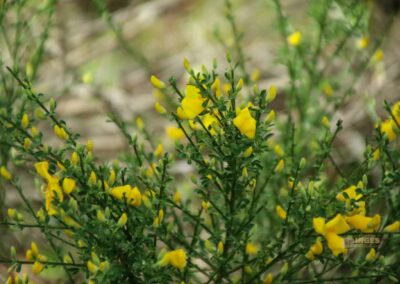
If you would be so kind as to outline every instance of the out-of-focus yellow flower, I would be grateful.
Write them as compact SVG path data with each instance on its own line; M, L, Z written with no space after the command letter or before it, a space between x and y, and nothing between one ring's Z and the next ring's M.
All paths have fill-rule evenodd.
M272 284L273 278L273 277L272 273L268 273L265 277L263 281L263 284Z
M88 183L93 186L96 185L97 181L97 176L95 172L93 171L91 171L89 178Z
M92 152L93 150L93 142L90 138L87 142L86 147L88 151L88 152Z
M274 110L271 110L267 115L265 118L265 121L268 123L270 123L274 121L276 116L276 114Z
M386 226L383 230L385 232L398 232L400 229L400 221L396 221L391 224Z
M111 185L115 183L116 178L116 174L114 170L115 169L111 169L109 177L109 182Z
M260 79L261 73L259 69L255 69L252 73L251 72L250 79L254 82L258 81Z
M219 77L217 77L214 81L212 85L211 86L212 91L214 91L216 95L217 99L218 98L220 97L222 92L221 89L221 83Z
M300 45L302 39L302 35L301 32L297 31L294 32L288 36L287 40L288 44L292 46L296 46Z
M306 254L306 258L310 260L314 260L316 255L320 255L323 251L323 246L320 237L318 237L315 243L314 243Z
M139 130L143 130L144 128L144 122L142 118L138 116L135 120L136 126Z
M35 163L35 168L37 173L43 178L47 181L50 181L51 177L51 176L48 171L49 167L49 165L47 161L41 161L43 162L39 162Z
M68 135L68 134L62 126L54 125L54 129L53 127L54 132L58 138L62 139L63 140L67 140L69 136Z
M93 74L91 72L87 71L85 72L84 72L81 78L82 82L85 84L89 85L93 83Z
M217 252L220 254L222 254L224 250L224 243L221 241L219 241L217 247Z
M371 248L367 255L366 254L366 259L367 261L371 261L375 259L376 257L376 252L374 248Z
M380 149L376 149L372 154L372 159L375 161L379 160L380 156Z
M193 119L199 115L204 109L203 104L205 100L202 96L200 90L196 87L192 85L187 85L186 90L186 96L182 99L180 108L178 106L177 113L178 117L182 119Z
M29 123L29 117L25 112L22 117L21 124L24 129L26 129L28 127Z
M280 218L284 220L287 218L287 212L279 205L277 205L276 208L276 212L279 217Z
M253 153L253 146L252 148L251 146L247 148L243 153L243 157L247 158L248 157Z
M79 161L79 157L78 153L74 151L71 155L71 162L73 166L76 166L77 165Z
M285 163L283 159L281 159L277 164L274 170L277 173L283 172L281 171L284 169Z
M42 272L44 268L44 265L41 263L37 261L35 261L32 267L32 273L36 275L40 274L40 272Z
M330 127L330 122L328 118L329 117L323 116L323 117L321 121L322 125L329 129Z
M167 112L167 110L158 102L156 102L154 106L155 110L159 113L162 114L166 114Z
M394 121L390 119L388 119L381 123L380 127L380 131L381 133L386 135L389 141L392 141L396 139L396 134L394 130Z
M369 44L369 38L368 38L364 36L360 38L357 43L357 47L360 49L365 49Z
M174 194L173 199L174 203L179 204L181 203L181 195L179 191L176 191Z
M6 180L10 180L12 179L12 175L11 174L7 169L5 166L1 166L0 169L0 174L2 177L3 178Z
M384 56L384 51L383 53L382 49L377 49L374 53L372 57L372 61L375 62L381 62L383 60Z
M258 253L259 249L258 245L251 243L247 243L246 246L246 254L250 255L251 256L256 255Z
M248 107L246 107L240 111L233 121L234 125L239 129L240 133L250 139L254 139L256 132L256 121L252 116L250 112Z
M183 138L185 136L183 130L177 127L173 126L168 126L166 129L167 136L172 139L175 140L179 140Z
M96 274L98 271L98 266L95 264L90 260L87 263L87 268L91 274Z
M268 91L268 93L266 99L267 103L270 103L275 100L277 92L277 90L275 86L271 86Z
M166 88L166 84L155 76L153 74L150 79L151 83L153 86L154 87L158 89L162 89Z
M276 155L280 157L283 157L285 154L282 148L279 144L277 144L273 147L275 148L273 149Z
M128 217L126 213L124 212L120 217L117 222L117 226L121 228L121 227L125 226L126 222L127 224Z
M203 200L201 204L202 208L207 212L207 210L211 207L211 203L207 201L205 201Z
M331 85L327 82L323 85L323 89L322 89L324 94L328 97L331 97L333 95L334 91Z

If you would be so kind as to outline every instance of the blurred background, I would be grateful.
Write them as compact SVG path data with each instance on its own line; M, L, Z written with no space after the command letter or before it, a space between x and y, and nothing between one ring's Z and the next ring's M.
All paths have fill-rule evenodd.
M184 78L183 58L187 58L195 69L203 64L210 68L214 57L219 63L219 70L224 71L226 51L232 47L234 41L229 23L226 18L225 1L205 0L113 0L101 1L79 0L65 0L57 2L46 42L43 48L43 57L34 82L34 89L57 100L59 115L74 132L80 133L82 142L92 139L94 143L94 154L101 160L111 161L128 148L127 144L117 127L107 121L107 115L111 110L127 120L141 116L151 135L164 142L165 135L164 128L169 122L154 110L155 100L149 78L153 73L166 82L170 76L175 76L182 83ZM400 19L397 15L388 31L389 16L397 12L400 5L398 0L371 1L370 38L377 37L386 31L388 35L383 42L384 62L380 67L369 71L357 82L356 89L360 95L349 100L336 116L344 120L344 130L340 135L338 143L347 149L353 160L361 159L366 135L370 135L376 118L369 108L376 97L375 108L379 114L383 114L383 99L393 102L400 99ZM276 62L277 53L283 41L278 33L276 15L271 1L257 0L252 1L232 0L232 6L238 29L243 35L243 44L247 70L260 70L259 88L266 88L273 84L279 88L285 86L287 79L286 69ZM312 33L314 25L308 16L308 0L283 0L282 7L294 27L305 34ZM22 234L15 235L8 229L0 226L0 255L8 255L9 244L13 244L22 252L27 240L36 239L39 232L25 229ZM32 16L31 10L25 8L20 16L26 19L33 39L42 33L47 21L45 14ZM50 270L42 274L38 283L57 283L62 271ZM40 205L41 199L30 178L21 173L32 199ZM4 38L0 42L0 52L2 67L12 64ZM6 207L18 207L20 201L18 196L9 191L4 202ZM7 26L2 26L3 30L14 29L15 15L5 15ZM0 264L0 283L7 277L7 267ZM40 8L46 1L27 1L33 9ZM47 129L49 145L57 144L55 136ZM186 164L177 163L175 171L180 172L188 171ZM275 106L279 113L283 108L283 101L278 99Z

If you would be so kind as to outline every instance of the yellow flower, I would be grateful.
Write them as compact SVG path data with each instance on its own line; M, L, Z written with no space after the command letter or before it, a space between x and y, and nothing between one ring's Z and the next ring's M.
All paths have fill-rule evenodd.
M345 242L344 239L335 233L333 232L328 232L326 235L326 237L329 249L331 250L334 255L334 256L338 256L340 254L346 254L347 252L347 250L345 246Z
M97 181L97 177L95 172L93 171L91 171L88 182L90 185L96 185Z
M32 261L34 257L33 256L32 250L30 249L29 248L26 252L26 260L28 261Z
M110 184L114 184L116 179L116 174L114 170L115 169L111 169L109 177L109 180Z
M203 104L205 100L201 95L200 90L196 87L192 85L187 85L186 90L186 96L182 99L180 108L178 106L177 113L178 117L182 119L193 119L199 115L204 109Z
M77 165L79 161L79 157L78 153L74 151L71 155L71 162L73 166L76 166Z
M331 85L327 82L326 82L323 87L323 89L322 89L324 94L328 97L331 97L332 96L334 91Z
M184 60L183 65L186 71L190 73L192 69L192 68L187 58L184 58Z
M22 117L21 124L24 129L26 129L28 127L29 123L29 117L25 112Z
M186 266L187 262L187 258L185 250L181 249L176 249L178 250L174 250L168 253L169 255L169 263L174 267L179 269L183 269Z
M98 270L98 266L93 263L93 262L89 260L87 263L87 267L90 273L92 274L96 274Z
M172 126L168 126L166 129L167 136L172 139L175 140L179 140L183 138L184 137L184 133L183 130L177 127Z
M135 124L136 122L136 126L139 130L143 130L144 128L144 122L142 118L140 117L136 117Z
M397 124L396 123L400 124L400 101L399 101L397 102L396 102L392 108L392 113L396 121L396 122L394 122L393 120L393 124Z
M382 230L385 232L396 232L400 230L400 221L395 221L395 222L387 226Z
M217 246L217 252L220 254L222 254L224 250L224 243L221 241L220 240Z
M379 159L380 155L380 149L376 149L372 154L372 158L375 162L376 161Z
M253 146L252 148L251 146L247 148L243 153L243 157L247 158L248 157L253 153Z
M357 187L354 185L351 186L343 190L343 192L347 194L347 198L343 193L339 193L336 195L336 199L340 201L344 202L348 199L355 200L357 201L363 197L364 196L356 191Z
M93 74L91 72L87 71L85 72L84 72L81 78L81 79L83 83L88 85L92 84L93 80Z
M382 49L377 49L374 54L373 53L372 60L375 62L380 62L382 61L384 57L384 53L383 53Z
M388 119L381 123L380 127L380 131L382 134L383 135L385 134L387 137L389 141L393 141L396 137L396 132L395 134L393 122L391 119Z
M179 204L181 203L181 195L179 191L176 191L174 194L173 199L174 203Z
M125 224L127 223L128 218L126 213L123 213L118 220L117 225L118 227L122 227L126 225Z
M318 237L316 241L311 247L310 249L314 255L318 255L322 253L323 251L323 247L320 237Z
M34 138L35 137L39 134L39 130L35 127L32 127L31 130L31 134Z
M68 134L63 127L57 126L59 125L54 125L54 132L56 135L58 137L63 140L67 140L69 136L68 135Z
M259 247L256 245L252 243L247 243L246 246L246 254L251 255L256 255L258 253Z
M76 183L73 179L69 178L64 178L62 186L63 186L63 189L64 193L69 194L74 191L76 184Z
M44 269L44 265L41 263L37 261L35 261L32 267L32 270L33 274L37 275Z
M357 43L357 47L360 49L365 49L369 44L369 40L368 38L364 36L365 37L360 38Z
M336 256L342 253L347 253L347 249L345 248L345 244L344 239L337 235L347 232L350 228L345 219L341 214L337 214L334 218L329 221L330 222L325 223L325 219L321 217L313 218L313 226L315 231L319 234L323 235L327 239L328 246L334 255Z
M137 207L141 205L142 197L140 192L138 188L137 187L131 188L131 186L129 185L126 185L122 186L114 187L111 191L111 195L115 198L121 200L123 200L125 197L128 203L128 204Z
M272 284L273 278L273 277L272 273L268 273L264 279L263 282L263 284Z
M221 83L219 77L217 77L211 86L212 91L214 91L216 95L217 99L218 98L221 96Z
M287 218L287 212L279 205L277 205L276 208L276 212L279 217L280 218L284 220Z
M6 180L11 180L12 178L12 176L10 172L9 172L5 166L1 166L0 169L0 175Z
M321 121L322 125L329 129L330 127L330 122L328 118L329 117L323 116L323 117Z
M276 116L276 114L274 110L271 110L267 115L265 118L265 121L268 123L270 123L274 121Z
M8 207L7 214L10 219L14 219L16 217L17 213L17 211L13 208L9 208Z
M298 31L295 31L297 32L294 32L288 36L287 41L289 45L294 46L298 46L301 42L302 38L302 34Z
M277 90L275 86L271 86L268 91L268 93L266 99L267 103L270 103L271 102L276 98Z
M277 164L274 170L277 173L283 172L281 171L284 169L285 163L283 159L281 159Z
M43 178L47 181L49 181L51 180L51 176L48 171L49 167L49 165L47 161L41 161L43 162L39 162L35 163L35 168L37 173Z
M373 217L368 217L361 215L354 215L346 218L347 223L351 225L354 228L366 233L370 233L375 231L378 230L381 222L381 217L378 213Z
M93 142L90 138L87 142L86 147L88 151L88 152L92 152L93 150Z
M211 207L211 203L207 201L204 201L203 199L201 206L202 204L202 208L206 211Z
M277 144L273 147L275 148L273 149L276 155L280 157L283 157L285 154L283 150L279 144Z
M252 116L250 112L248 107L246 107L240 111L233 121L234 125L239 129L240 133L250 139L254 139L256 131L256 121Z
M153 86L154 87L158 89L162 89L166 88L166 84L155 76L153 74L150 79L151 83Z
M250 76L250 79L254 82L258 81L260 79L261 75L261 73L259 69L254 69L256 70L253 70Z
M306 258L311 261L315 259L315 257L311 250L308 250L308 251L305 255Z
M376 255L376 252L374 248L371 248L367 255L366 254L366 259L367 261L371 261L375 259Z
M167 112L165 108L158 102L156 102L154 106L155 110L159 113L162 114L166 114Z
M164 148L162 144L158 144L154 152L155 156L160 158L163 154L164 152Z

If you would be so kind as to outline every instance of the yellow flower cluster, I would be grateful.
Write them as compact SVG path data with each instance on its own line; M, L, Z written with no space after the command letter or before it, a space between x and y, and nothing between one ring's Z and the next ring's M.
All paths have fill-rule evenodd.
M46 261L46 257L44 255L40 254L40 252L36 243L35 242L31 242L31 249L28 249L26 252L26 260L29 261L34 261L32 268L32 272L36 275L40 273L44 268L44 266L42 262Z
M158 264L162 266L170 265L181 270L186 267L187 263L187 256L185 250L181 249L178 249L165 253L161 259Z
M124 186L120 186L112 188L110 192L113 197L119 200L124 200L125 198L128 204L136 207L140 206L142 201L142 197L141 193L137 187L133 187L133 188L129 185L122 185Z
M395 140L397 136L397 132L399 132L400 131L399 127L400 123L400 101L397 101L392 108L391 113L392 111L393 118L387 119L381 123L379 128L382 135L386 135L387 139L391 141Z

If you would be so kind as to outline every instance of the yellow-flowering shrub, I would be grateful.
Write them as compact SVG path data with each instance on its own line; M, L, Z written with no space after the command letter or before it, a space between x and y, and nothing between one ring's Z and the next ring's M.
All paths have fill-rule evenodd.
M111 114L110 118L118 127L127 140L130 149L113 164L96 160L96 141L78 142L79 135L71 130L68 123L59 119L56 101L36 92L33 81L37 66L29 66L25 75L16 65L7 70L22 97L22 105L0 105L0 137L2 156L0 174L3 183L18 193L26 210L6 208L7 214L1 225L19 229L38 228L43 236L45 249L33 242L27 251L18 253L12 246L10 256L0 255L0 261L10 265L10 271L20 271L22 265L30 265L33 274L41 274L49 268L60 266L65 272L65 280L73 283L134 283L321 283L339 281L346 283L398 281L399 269L400 200L398 196L400 181L400 157L398 136L400 132L400 102L384 103L388 114L378 121L364 151L364 161L341 167L335 161L337 136L344 127L341 120L335 121L335 113L354 91L327 71L332 60L346 60L346 49L369 53L363 71L384 59L378 42L373 49L372 39L365 36L368 10L366 1L350 1L352 5L333 0L313 1L311 14L319 29L315 36L293 28L283 12L279 0L272 0L278 15L277 22L284 42L278 61L288 69L288 84L279 88L272 86L262 90L255 82L261 77L260 71L249 73L230 1L226 1L226 13L233 32L234 48L227 53L227 62L220 67L215 60L210 68L193 69L188 60L184 60L185 79L149 77L149 82L156 90L155 110L162 116L170 119L164 133L175 147L171 147L148 134L145 120L137 116L131 121L124 121ZM35 186L42 198L40 206L30 200L20 178L13 170L22 166L36 178ZM189 165L193 175L186 177L190 194L184 194L183 183L173 175L172 166L183 159ZM54 130L50 135L58 138L59 147L48 147L38 123ZM285 111L277 111L273 104L278 100L284 103ZM361 240L368 240L368 247L352 247ZM334 9L340 9L344 16L339 20L333 15ZM19 283L19 276L8 277L7 283ZM87 84L93 82L86 74L82 80ZM353 46L346 46L348 39L357 40ZM337 49L331 55L328 51L336 45ZM31 283L27 275L21 283ZM350 73L359 77L359 70ZM172 101L163 105L166 97Z

